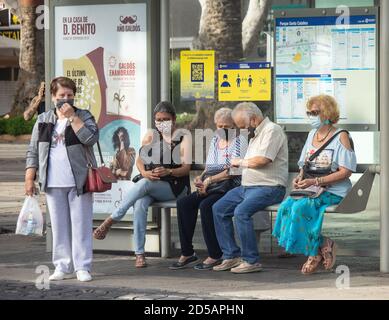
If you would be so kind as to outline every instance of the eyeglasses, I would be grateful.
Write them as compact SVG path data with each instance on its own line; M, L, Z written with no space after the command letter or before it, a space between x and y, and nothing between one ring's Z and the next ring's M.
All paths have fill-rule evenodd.
M314 110L310 111L307 111L306 113L308 117L315 117L320 115L321 111L319 110Z

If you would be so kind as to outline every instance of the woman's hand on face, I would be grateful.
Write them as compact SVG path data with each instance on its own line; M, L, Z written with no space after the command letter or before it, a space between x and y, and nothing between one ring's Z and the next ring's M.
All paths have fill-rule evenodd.
M158 167L153 170L153 173L159 177L164 177L168 175L169 175L169 170L165 169L167 168L162 167Z
M61 106L60 110L63 115L67 118L69 118L75 115L75 113L74 109L70 104L66 103L65 104Z
M297 184L297 185L299 189L305 189L311 186L316 184L316 183L315 179L306 179L301 181Z
M36 189L35 184L33 180L28 180L26 181L25 182L25 194L28 196L32 196L36 193Z
M148 179L152 181L155 181L160 180L160 177L152 172L153 171L145 171L142 175L143 177Z

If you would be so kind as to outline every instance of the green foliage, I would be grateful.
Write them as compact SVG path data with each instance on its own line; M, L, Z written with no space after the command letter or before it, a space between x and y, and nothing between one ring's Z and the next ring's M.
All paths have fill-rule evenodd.
M176 122L178 127L183 127L188 124L191 123L195 116L195 114L192 114L184 112L185 113L178 113L177 116Z
M172 102L176 109L177 113L196 113L195 107L195 103L192 101L181 101L181 97L180 76L180 59L175 59L170 62L171 85L171 92Z
M3 134L7 134L15 136L26 134L31 134L32 132L33 127L36 121L36 117L26 122L22 116L15 116L17 117L12 117L8 119L0 118L0 135Z
M170 66L171 78L171 87L172 93L171 91L172 102L175 107L176 107L178 112L180 111L178 109L180 105L180 61L177 59L172 61Z

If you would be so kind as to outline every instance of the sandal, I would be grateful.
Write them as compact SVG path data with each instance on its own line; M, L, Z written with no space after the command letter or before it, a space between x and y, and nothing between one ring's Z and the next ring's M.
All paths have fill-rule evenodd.
M145 260L145 255L143 254L138 254L140 255L136 255L135 267L138 268L142 268L147 267L146 258Z
M336 260L336 255L337 247L336 243L332 240L328 238L325 238L323 245L320 249L321 254L323 258L323 265L326 270L329 270L333 268L335 264Z
M303 266L301 270L302 274L307 275L314 273L318 268L322 260L322 256L320 255L316 255L318 256L310 256L306 262Z
M108 217L101 225L94 230L93 234L94 238L98 240L104 240L111 227L114 222L114 220L110 217Z

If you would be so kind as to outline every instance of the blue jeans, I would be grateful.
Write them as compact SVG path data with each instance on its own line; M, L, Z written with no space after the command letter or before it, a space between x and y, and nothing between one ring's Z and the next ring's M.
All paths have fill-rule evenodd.
M144 250L147 224L147 219L148 207L155 201L167 201L176 199L176 197L172 191L169 183L165 181L154 181L144 178L134 184L130 191L126 194L120 207L115 210L111 216L113 220L120 221L124 216L130 207L134 207L134 238L135 254L143 254ZM185 188L178 198L187 194L186 187Z
M265 186L247 187L241 186L231 190L222 198L213 205L213 211L215 228L218 241L223 253L223 259L231 259L240 257L245 261L251 264L259 262L259 256L256 237L252 217L255 213L271 205L279 203L283 200L286 191L285 187L279 186L271 187ZM234 218L236 229L242 249L240 249L236 243L234 235L234 229L232 217Z

